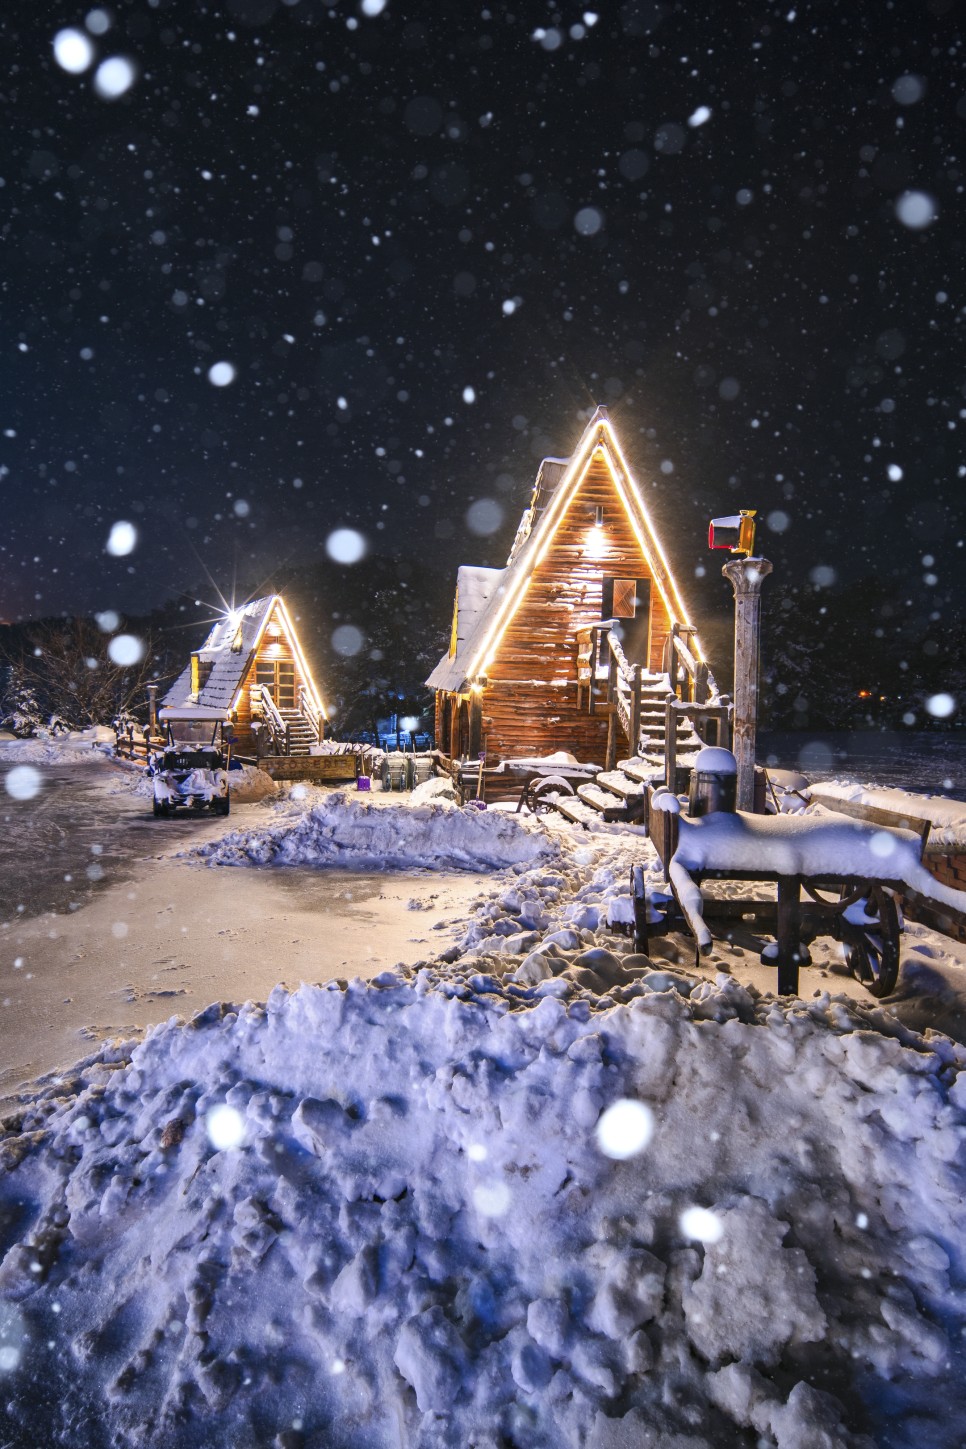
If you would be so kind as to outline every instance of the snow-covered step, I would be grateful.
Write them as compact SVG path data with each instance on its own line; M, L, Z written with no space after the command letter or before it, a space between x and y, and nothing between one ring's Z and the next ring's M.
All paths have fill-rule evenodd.
M585 803L577 796L562 796L553 802L556 811L572 822L588 829L600 828L602 822L600 812Z
M619 767L616 771L601 772L596 775L594 783L613 794L619 802L638 797L643 793L641 783L627 776Z
M600 813L615 809L619 809L622 802L615 794L608 790L602 789L596 784L587 784L579 786L577 794L584 803Z
M660 782L663 778L663 757L656 755L649 757L618 761L618 769L625 777L635 784L643 786L648 783Z

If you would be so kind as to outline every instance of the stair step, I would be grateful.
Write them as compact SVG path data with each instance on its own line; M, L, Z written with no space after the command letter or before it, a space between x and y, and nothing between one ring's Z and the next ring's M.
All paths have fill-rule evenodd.
M618 769L631 781L640 785L654 782L663 778L663 757L656 755L639 759L618 761Z
M597 784L586 784L578 787L577 795L586 805L599 812L613 809L620 804L619 798L608 790L602 789Z
M618 801L625 801L631 798L639 798L643 792L640 782L631 779L619 769L612 772L600 772L595 777L594 784L610 792Z
M576 796L559 797L554 803L555 811L574 823L589 829L599 828L602 823L600 813L583 802Z

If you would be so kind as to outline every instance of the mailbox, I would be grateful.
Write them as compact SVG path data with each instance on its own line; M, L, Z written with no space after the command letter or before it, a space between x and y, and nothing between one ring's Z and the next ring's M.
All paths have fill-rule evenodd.
M754 551L756 525L755 520L757 510L742 510L736 515L712 519L709 526L709 549L727 549L733 554L748 556L752 555Z

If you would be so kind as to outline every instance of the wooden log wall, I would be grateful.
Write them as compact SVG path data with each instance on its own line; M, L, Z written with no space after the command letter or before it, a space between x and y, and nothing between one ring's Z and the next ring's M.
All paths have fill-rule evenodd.
M237 748L244 753L255 753L255 744L251 729L252 718L251 697L252 687L257 683L257 664L261 661L273 664L279 662L293 665L295 672L295 694L297 703L299 685L306 683L293 653L283 633L276 640L268 629L264 634L258 651L251 663L244 679L236 715L235 732L238 742Z
M594 459L555 536L497 650L488 672L488 683L483 696L483 730L488 764L512 756L542 755L565 748L582 760L603 763L607 726L606 712L592 717L577 707L576 676L576 630L600 621L603 577L650 578L650 573L604 461ZM655 582L651 583L649 668L659 671L671 623ZM601 544L601 557L590 557L588 542ZM596 507L603 507L603 528L595 529Z

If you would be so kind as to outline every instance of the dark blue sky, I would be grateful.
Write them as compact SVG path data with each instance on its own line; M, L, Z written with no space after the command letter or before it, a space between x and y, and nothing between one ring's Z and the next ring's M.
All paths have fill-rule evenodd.
M180 592L255 591L293 566L325 562L325 537L338 525L360 529L374 550L435 564L448 579L459 562L503 563L540 456L570 451L593 404L608 403L691 595L728 603L706 541L707 517L747 506L762 511L761 546L783 581L810 588L880 568L923 619L962 608L965 374L963 272L966 74L954 6L937 3L627 4L605 8L424 5L260 0L205 4L144 0L102 8L17 0L3 10L7 138L0 195L4 248L0 618L95 609L144 610ZM56 63L51 42L64 27L86 28L95 53L91 69L73 74ZM96 65L115 55L134 61L135 81L115 100L96 93ZM115 521L135 522L140 543L122 558L104 552ZM208 370L230 362L234 381L215 387Z

